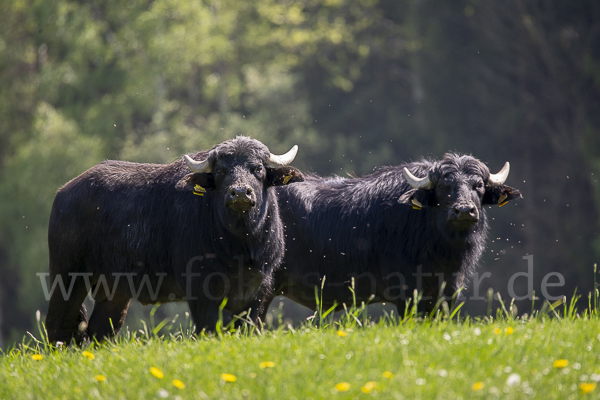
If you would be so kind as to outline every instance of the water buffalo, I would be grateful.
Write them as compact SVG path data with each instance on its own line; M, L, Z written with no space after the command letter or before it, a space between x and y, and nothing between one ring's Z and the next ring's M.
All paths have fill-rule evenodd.
M264 144L251 138L239 137L214 146L211 150L189 155L170 164L145 164L117 161L106 161L98 164L64 185L57 193L51 212L48 235L51 294L46 322L49 341L69 343L74 335L78 343L88 337L109 338L121 329L132 297L144 304L187 301L197 332L214 329L218 319L218 310L223 298L229 298L225 309L235 314L244 311L259 294L271 287L273 270L278 267L284 254L283 230L274 186L303 181L303 176L297 169L287 166L296 156L297 146L282 156L273 155ZM90 291L95 303L89 322L82 302Z
M484 206L495 204L503 205L510 200L522 197L520 191L504 185L510 171L508 162L498 174L491 174L487 166L469 155L446 154L440 161L424 160L392 167L384 167L365 177L345 179L340 177L324 178L313 175L297 185L278 188L278 199L285 228L286 254L281 267L275 272L273 289L260 302L264 311L275 295L283 295L312 309L316 307L315 288L326 277L321 295L323 307L352 303L353 299L349 288L354 277L357 302L368 301L393 303L403 311L405 301L417 289L423 293L422 309L428 311L436 300L441 281L447 282L446 296L461 287L473 273L485 247L488 225Z

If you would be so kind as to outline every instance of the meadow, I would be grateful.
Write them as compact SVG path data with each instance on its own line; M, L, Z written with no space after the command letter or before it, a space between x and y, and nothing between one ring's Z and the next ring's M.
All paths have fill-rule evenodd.
M600 398L600 326L595 299L590 299L590 307L582 313L576 313L575 299L546 305L540 310L517 318L512 315L510 306L502 306L496 314L474 319L460 316L460 308L441 304L434 314L422 316L408 303L403 316L386 315L377 322L372 321L364 307L348 309L334 320L332 310L319 310L315 316L300 326L263 327L247 324L240 329L219 325L216 334L193 336L189 316L162 321L157 324L152 320L139 331L122 333L114 342L56 349L45 342L42 322L37 338L30 334L21 344L3 353L0 361L0 399L74 398L147 399L155 398L192 399L359 399L363 398L400 399L540 398L551 399Z

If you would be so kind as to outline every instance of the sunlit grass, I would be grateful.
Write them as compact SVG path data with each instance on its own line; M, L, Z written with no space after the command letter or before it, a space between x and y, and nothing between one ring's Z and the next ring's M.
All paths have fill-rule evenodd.
M334 319L332 313L322 312L300 327L270 327L247 325L238 331L222 324L217 335L193 337L188 328L188 320L170 333L163 334L154 327L120 336L115 343L96 344L82 350L74 346L62 349L53 348L41 340L30 339L4 354L0 362L0 398L176 398L286 398L397 398L542 398L546 399L597 398L600 394L600 320L594 307L577 314L573 302L563 301L545 306L543 311L519 318L513 316L509 305L481 319L461 318L456 305L448 304L425 318L417 314L411 300L401 317L389 315L376 323L367 318L363 307L347 308L341 318Z

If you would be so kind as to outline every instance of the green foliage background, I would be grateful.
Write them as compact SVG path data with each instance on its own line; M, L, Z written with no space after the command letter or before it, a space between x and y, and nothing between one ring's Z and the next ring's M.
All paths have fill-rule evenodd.
M513 167L509 183L524 192L524 201L492 212L492 238L482 271L492 271L491 286L502 292L510 275L525 268L522 256L532 253L536 258L535 288L547 271L558 271L566 277L565 295L576 287L589 292L591 265L600 253L598 222L600 157L600 6L593 0L576 1L464 0L442 3L429 0L261 0L235 1L147 0L119 1L15 0L0 3L0 337L17 339L32 325L35 309L47 309L36 273L47 271L46 231L50 207L57 188L104 158L148 162L170 162L187 151L206 149L223 140L241 134L259 138L275 152L283 152L296 143L301 146L296 166L323 174L367 173L376 166L429 156L439 157L449 149L473 154L497 170L508 159Z

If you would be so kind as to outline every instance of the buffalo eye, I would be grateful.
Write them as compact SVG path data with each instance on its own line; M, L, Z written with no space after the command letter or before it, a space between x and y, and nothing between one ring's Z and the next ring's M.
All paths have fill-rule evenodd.
M474 186L474 189L478 191L483 191L484 187L484 185L482 181L477 182Z
M227 170L225 168L221 167L217 168L216 167L215 174L218 176L222 176L226 174L227 172Z
M259 164L260 165L257 165L252 168L252 172L258 175L259 174L263 171L263 166Z

